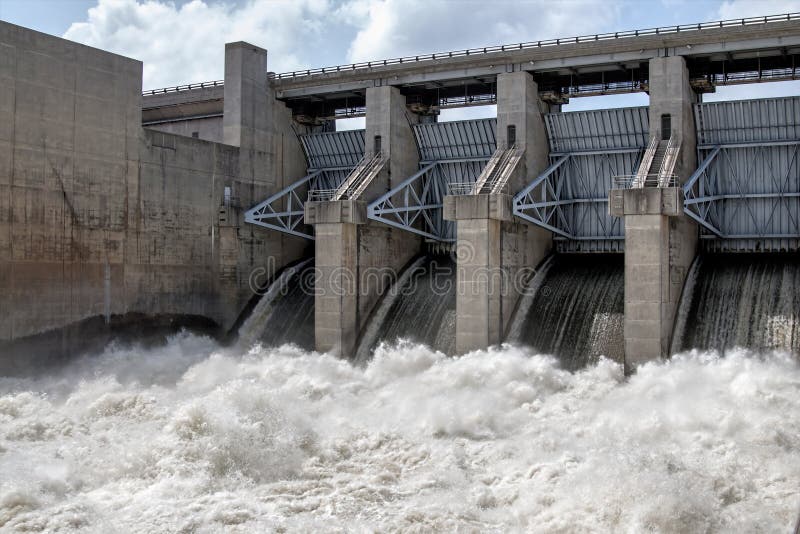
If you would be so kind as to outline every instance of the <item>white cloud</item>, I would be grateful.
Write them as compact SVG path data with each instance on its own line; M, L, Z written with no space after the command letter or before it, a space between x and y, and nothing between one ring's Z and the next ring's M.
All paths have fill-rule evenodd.
M72 24L65 34L65 38L142 60L144 64L144 87L149 88L222 78L224 62L224 43L234 41L247 41L269 50L269 69L279 71L304 67L310 54L322 39L326 17L332 12L328 0L249 0L241 6L196 0L177 6L172 2L157 0L99 0L97 6L90 9L86 21Z
M338 11L358 20L361 27L351 45L348 54L350 61L359 61L509 43L602 32L608 30L618 21L620 4L614 1L582 0L555 3L549 0L508 1L464 0L456 1L409 0L354 0Z
M796 0L729 0L722 3L719 9L719 14L721 19L732 19L757 16L772 15L800 12L800 1Z
M573 0L556 4L548 0L449 0L235 0L226 0L193 0L179 4L169 0L98 0L98 4L89 10L85 21L73 23L63 36L69 39L142 60L144 64L144 87L150 88L217 79L223 76L224 42L247 41L269 50L269 70L280 71L396 56L607 31L618 25L621 2L617 0Z

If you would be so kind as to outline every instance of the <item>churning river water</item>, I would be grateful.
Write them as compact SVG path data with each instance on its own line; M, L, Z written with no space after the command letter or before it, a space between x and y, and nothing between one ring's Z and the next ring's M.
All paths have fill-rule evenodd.
M242 350L221 348L209 339L183 334L158 349L108 347L103 354L79 360L53 374L31 379L0 379L0 532L312 532L316 531L601 532L789 532L800 508L800 366L791 355L730 352L722 359L708 353L684 353L667 362L647 365L626 381L618 365L604 359L572 374L552 360L511 346L452 358L415 344L381 346L366 367L292 347Z

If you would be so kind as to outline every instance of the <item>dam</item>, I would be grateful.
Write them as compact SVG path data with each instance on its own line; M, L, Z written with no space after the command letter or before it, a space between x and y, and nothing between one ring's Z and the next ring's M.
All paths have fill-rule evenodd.
M225 79L142 91L142 62L0 21L0 511L2 532L723 532L787 532L798 522L800 465L800 95L711 102L706 96L728 85L796 84L800 57L800 14L794 13L508 44L281 73L270 71L267 51L244 41L225 45ZM587 96L646 94L646 106L567 111L564 106ZM445 122L445 109L496 105L496 117ZM341 129L347 118L363 118L363 128Z
M463 354L509 341L561 356L568 368L578 368L589 353L623 362L628 370L687 348L773 347L798 352L796 261L800 240L799 97L703 103L703 95L725 85L797 79L800 20L792 14L498 46L276 74L268 70L266 51L247 43L229 43L225 51L226 79L141 92L141 63L2 23L2 41L6 48L1 223L3 309L13 310L0 319L0 341L6 353L79 353L87 339L107 340L130 329L173 330L188 325L219 336L232 335L254 308L262 313L260 332L247 338L276 345L286 342L359 360L386 335L399 340L413 331L448 354ZM564 112L563 104L586 95L647 93L649 106ZM405 295L400 282L423 256L447 268L449 289L436 289L429 272ZM273 304L256 305L262 284L303 261L309 283L289 281ZM443 108L496 104L497 118L439 122ZM768 301L745 335L745 317L724 319L725 291L737 293L742 309ZM336 131L337 118L365 117L365 129ZM756 284L741 295L731 284ZM405 322L412 318L430 330L425 333Z

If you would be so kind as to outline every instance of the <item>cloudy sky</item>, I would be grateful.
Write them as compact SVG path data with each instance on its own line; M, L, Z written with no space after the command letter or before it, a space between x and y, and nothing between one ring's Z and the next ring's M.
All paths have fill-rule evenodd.
M277 72L413 54L515 42L769 14L800 12L800 0L334 0L0 0L0 19L144 61L144 88L151 88L218 79L223 77L224 42L244 40L269 49L269 69ZM766 90L769 94L800 93L797 83L755 89L751 86L727 89L721 96L757 96ZM626 105L641 103L633 96L622 97Z

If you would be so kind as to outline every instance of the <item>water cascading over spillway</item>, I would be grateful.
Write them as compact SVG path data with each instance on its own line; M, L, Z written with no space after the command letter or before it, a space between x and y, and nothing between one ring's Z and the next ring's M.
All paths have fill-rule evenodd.
M785 350L800 354L800 256L763 254L712 254L698 257L690 275L679 309L673 343L673 352L692 349L725 351L737 347L759 351L775 349Z
M370 319L357 351L356 361L362 363L367 361L376 346L381 342L393 343L401 339L421 343L447 354L453 354L455 347L456 288L456 265L449 257L432 255L418 259L407 268L389 293L384 298Z
M312 258L287 269L271 284L239 331L239 346L248 347L258 342L268 347L291 343L307 350L314 350L314 297L313 293L314 265Z
M570 370L579 369L603 356L619 361L623 360L624 255L556 254L545 262L531 281L528 288L529 294L523 297L509 333L509 342L528 346L543 354L552 354L558 357L563 367Z

